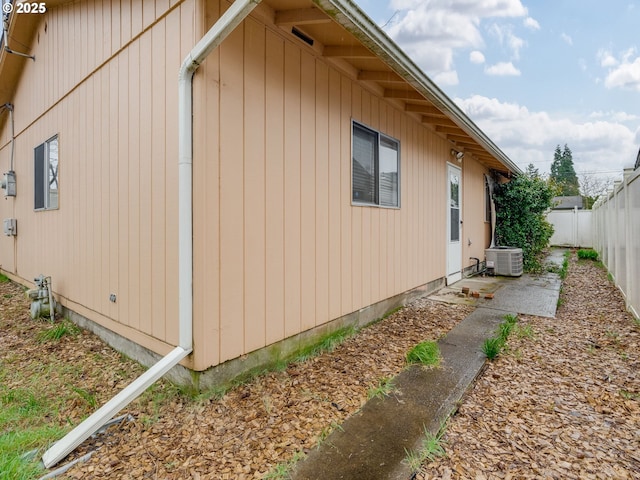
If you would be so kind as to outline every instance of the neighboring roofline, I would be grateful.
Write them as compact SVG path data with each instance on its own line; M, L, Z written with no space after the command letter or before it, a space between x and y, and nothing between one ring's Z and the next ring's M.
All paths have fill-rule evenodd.
M313 0L317 5L337 22L350 32L368 48L377 55L427 99L440 109L455 123L510 171L516 174L524 173L443 91L412 61L402 49L351 0Z

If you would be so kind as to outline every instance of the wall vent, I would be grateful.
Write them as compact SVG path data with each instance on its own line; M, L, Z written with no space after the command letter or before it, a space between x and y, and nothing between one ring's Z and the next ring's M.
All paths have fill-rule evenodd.
M306 43L311 46L313 46L314 42L314 40L310 37L295 27L292 27L291 33Z

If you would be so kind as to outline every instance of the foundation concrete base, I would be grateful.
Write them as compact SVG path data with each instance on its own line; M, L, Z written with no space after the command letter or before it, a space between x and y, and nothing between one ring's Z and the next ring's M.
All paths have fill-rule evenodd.
M214 387L226 385L238 378L256 371L269 369L278 363L290 359L303 349L318 343L325 337L342 329L352 327L361 328L383 317L398 308L408 304L416 299L430 294L444 287L445 283L444 277L428 283L346 315L294 336L200 372L193 371L181 365L177 365L164 376L174 384L192 388L197 391L203 391ZM149 368L160 360L161 356L118 334L66 308L60 308L60 314L68 318L79 326L94 333L114 349Z

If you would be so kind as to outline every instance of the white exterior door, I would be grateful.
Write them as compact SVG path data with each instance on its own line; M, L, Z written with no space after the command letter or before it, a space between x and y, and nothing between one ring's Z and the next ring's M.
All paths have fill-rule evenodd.
M461 216L462 198L461 171L458 167L448 164L447 171L447 262L446 270L448 285L461 279L462 261L462 253L461 232L462 220Z

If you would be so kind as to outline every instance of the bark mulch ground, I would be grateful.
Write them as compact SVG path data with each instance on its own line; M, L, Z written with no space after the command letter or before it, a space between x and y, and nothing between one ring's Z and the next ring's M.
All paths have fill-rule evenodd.
M637 374L640 363L640 328L626 311L618 291L608 282L606 272L594 264L572 261L556 319L521 317L519 331L511 335L507 351L489 365L448 425L442 442L447 455L423 466L417 478L640 478L640 383ZM402 370L406 351L420 341L441 337L472 310L468 306L443 304L423 299L352 336L334 350L303 362L290 364L284 371L268 373L230 391L223 398L190 398L162 380L122 412L130 414L129 419L86 442L62 463L94 450L92 458L69 469L64 478L258 479L301 452L306 452L364 404L373 389ZM38 368L57 373L49 381L52 406L60 397L74 398L73 391L89 393L98 407L143 371L141 367L113 351L88 331L46 344L38 340L38 333L48 327L45 322L33 322L28 316L28 306L18 286L0 283L0 361L12 367L12 374L2 380L15 389ZM47 415L47 421L62 426L76 423L95 409L83 394Z
M620 293L607 278L607 273L591 261L577 261L573 257L561 294L561 303L556 318L520 317L519 331L510 336L507 352L490 363L447 426L443 439L446 456L426 465L417 477L421 480L458 478L471 479L621 479L640 478L640 326L626 310Z
M121 412L130 414L131 420L109 428L106 432L86 442L60 464L67 463L93 450L91 460L76 465L65 474L65 478L164 479L239 479L262 478L278 465L289 461L301 452L306 452L364 404L369 394L404 368L406 351L421 341L438 339L473 310L467 306L445 304L422 299L349 338L332 351L299 363L291 363L285 370L266 374L232 390L221 398L190 398L162 381ZM11 388L19 388L39 365L50 371L65 372L48 379L52 405L60 396L72 398L72 402L58 407L50 420L63 426L78 422L93 411L84 398L76 398L74 389L89 393L98 407L142 372L142 368L113 351L88 331L45 344L37 340L40 332L48 328L47 322L33 322L28 315L28 304L17 285L0 283L0 297L4 292L5 304L0 312L3 335L0 341L0 355L10 352L13 371Z

